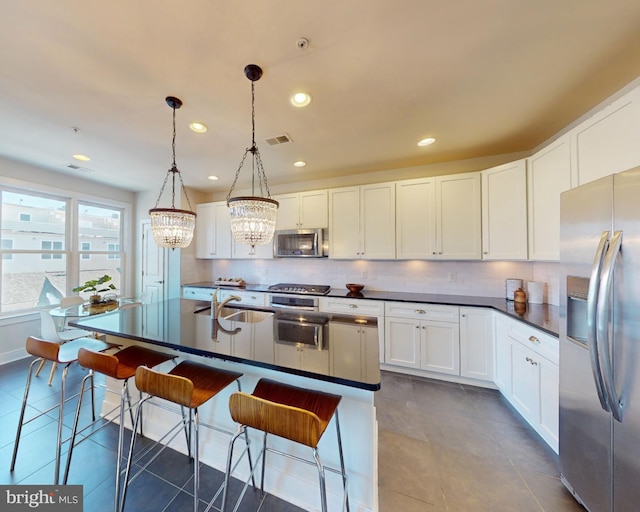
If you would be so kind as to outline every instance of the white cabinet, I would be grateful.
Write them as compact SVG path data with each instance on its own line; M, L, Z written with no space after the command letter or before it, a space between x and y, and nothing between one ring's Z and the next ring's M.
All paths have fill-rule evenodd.
M558 450L559 392L558 345L557 339L522 322L505 317L496 323L496 382L503 394L524 418L557 453Z
M460 309L460 376L488 381L494 381L493 360L493 313L490 309L465 307Z
M205 301L211 301L215 288L184 286L182 289L182 298L187 299Z
M240 304L260 307L264 307L267 302L267 294L262 292L256 292L247 290L235 289L223 289L221 288L218 293L217 298L218 303L222 302L227 298L233 296L239 297L242 301L232 301L229 303L231 306Z
M329 332L331 360L331 375L341 378L350 379L362 379L366 380L371 376L379 373L378 341L378 330L376 325L361 324L348 319L342 321L334 318L330 324Z
M489 260L526 260L528 255L527 250L527 231L526 160L520 160L482 171L482 258Z
M196 213L197 213L195 234L196 252L196 258L210 259L221 258L231 258L231 249L232 237L230 227L230 221L229 210L225 201L220 202L204 203L196 205Z
M571 188L571 142L569 136L564 136L546 147L528 159L527 187L528 191L528 231L529 259L541 261L548 260L554 261L559 259L560 229L560 197L561 193Z
M333 259L395 259L395 183L383 183L354 187L348 187L329 190L329 257Z
M327 190L312 191L282 195L273 197L279 202L278 216L275 230L292 229L328 228L328 195Z
M401 181L397 183L397 197L396 242L398 259L481 259L481 182L479 173L460 174L413 180Z
M638 144L638 133L640 133L640 88L636 88L610 104L579 125L571 132L578 180L576 184L583 184L611 174L626 170L636 166L640 165L640 144Z
M296 344L275 342L275 362L279 365L311 372L324 374L329 373L329 350L319 350L315 347L307 346L301 343Z
M415 303L404 303L386 302L385 307L385 363L459 376L460 368L459 319L459 312L457 307L419 304Z

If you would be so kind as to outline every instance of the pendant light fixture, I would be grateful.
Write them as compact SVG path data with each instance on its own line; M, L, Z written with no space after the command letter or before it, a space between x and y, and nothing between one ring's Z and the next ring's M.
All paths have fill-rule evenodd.
M262 69L254 64L249 64L244 69L244 74L251 82L251 88L252 108L251 112L252 122L252 137L251 146L246 149L236 173L235 178L227 196L227 204L229 208L232 234L236 243L249 245L253 247L270 243L273 237L279 203L270 197L269 189L260 154L255 141L255 99L254 84L262 75ZM251 196L230 197L232 193L248 154L251 154L252 170L252 181ZM258 197L255 192L257 180L260 192Z
M173 161L172 166L168 171L163 183L154 208L149 210L152 231L154 239L159 246L173 249L188 247L192 240L195 226L196 215L191 209L191 205L179 171L176 166L175 157L175 148L176 130L175 113L182 105L182 101L175 97L170 96L165 99L167 103L173 110L173 134L172 145ZM180 188L184 193L188 206L190 210L175 209L176 174L180 182ZM171 175L172 186L171 208L159 208L158 206L169 177Z

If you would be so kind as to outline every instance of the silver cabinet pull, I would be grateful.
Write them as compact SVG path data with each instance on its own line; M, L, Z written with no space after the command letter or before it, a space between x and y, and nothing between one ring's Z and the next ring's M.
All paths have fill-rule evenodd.
M414 313L419 314L426 314L426 311L422 309L418 309L414 311L416 312Z
M350 308L358 308L358 305L351 303L349 305Z
M534 337L533 335L529 337L529 341L535 344L540 344L540 340L535 336Z
M530 363L532 365L537 365L538 363L531 358L530 357L526 357L526 361Z

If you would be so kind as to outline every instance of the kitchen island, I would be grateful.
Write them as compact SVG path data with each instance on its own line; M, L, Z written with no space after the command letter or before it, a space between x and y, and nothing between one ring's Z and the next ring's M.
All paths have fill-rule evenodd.
M179 351L184 358L204 361L212 366L242 372L242 389L250 393L260 378L267 377L294 385L341 395L340 418L346 466L349 478L349 496L353 510L377 511L377 427L373 396L380 385L379 353L377 336L366 336L366 328L377 332L376 318L357 318L313 313L292 313L253 309L225 307L218 319L212 320L210 309L192 300L173 299L75 321L71 325L105 334L108 340L124 345L147 344L169 351ZM316 468L291 460L273 456L268 458L265 485L266 491L307 510L320 510ZM237 428L228 413L228 397L234 390L230 386L200 410L201 421L232 432ZM204 429L201 439L201 461L220 470L224 468L229 436ZM174 418L153 408L146 415L146 436L158 440L166 427L174 422ZM335 438L335 427L332 423L318 447L326 466L339 467ZM339 477L330 472L326 474L329 510L342 510L342 484ZM308 449L279 438L272 438L274 448L305 458L309 457ZM178 437L171 444L172 448L186 453L183 439ZM245 479L249 470L241 465L233 475ZM114 404L106 399L102 410L110 410ZM251 438L258 444L260 436L256 435Z

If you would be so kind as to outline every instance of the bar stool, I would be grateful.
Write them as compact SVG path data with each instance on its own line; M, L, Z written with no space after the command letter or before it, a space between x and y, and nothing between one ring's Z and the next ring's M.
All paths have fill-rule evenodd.
M338 406L342 396L305 389L267 379L260 379L251 395L237 391L231 395L229 404L231 416L240 425L237 434L230 440L225 480L225 489L221 511L225 512L228 498L227 493L235 442L248 427L264 432L263 448L256 459L256 465L262 456L261 491L264 495L264 480L267 450L312 465L314 462L267 447L267 435L272 434L310 447L318 470L322 511L327 512L325 469L341 475L344 489L343 508L349 511L349 505L347 489L347 476L345 470L338 413ZM338 447L341 470L323 466L318 453L318 444L329 423L335 415Z
M153 367L174 359L178 356L155 351L136 345L124 348L113 355L80 348L78 355L78 364L83 367L89 369L88 375L84 377L81 386L73 425L72 432L63 480L63 485L67 483L73 451L76 446L111 423L114 419L119 418L119 427L116 469L116 482L114 504L114 510L117 510L120 492L121 461L123 449L124 429L124 421L125 413L129 410L132 426L134 422L133 409L136 404L132 404L129 389L129 379L135 376L136 369L140 366ZM94 371L122 382L119 406L106 413L102 417L95 419L88 425L78 430L79 417L87 381L91 381L92 402L93 404L93 389ZM92 427L98 422L102 422L101 426L76 442L77 435ZM116 417L110 418L111 414L119 407L119 411ZM142 436L142 421L140 421L140 433Z
M23 426L55 409L58 409L58 421L54 483L56 486L59 481L59 476L61 452L64 409L64 404L80 393L65 398L66 382L69 366L77 361L79 351L83 348L99 351L104 351L116 345L93 338L84 337L75 339L62 344L33 337L28 337L26 341L26 349L29 354L36 357L32 362L29 367L20 416L14 446L10 470L14 471ZM61 393L59 403L25 421L24 419L34 367L43 361L47 361L64 366L61 378ZM95 421L95 412L92 417Z
M187 441L188 455L194 459L194 512L198 511L199 495L199 427L204 426L230 434L222 429L211 425L201 424L199 420L198 408L236 380L239 391L241 373L233 372L214 368L191 361L183 361L167 373L161 373L145 367L139 367L135 374L135 383L137 388L147 396L140 401L132 431L136 431L142 409L141 405L155 396L188 409L189 413L187 422L188 428ZM122 495L122 501L120 510L124 510L136 437L132 435L125 474ZM176 424L159 442L161 442L172 433L175 432L148 463L133 476L131 480L138 476L157 456L177 434L179 429L185 426L184 418ZM163 405L149 402L159 406ZM147 451L140 456L146 455Z

